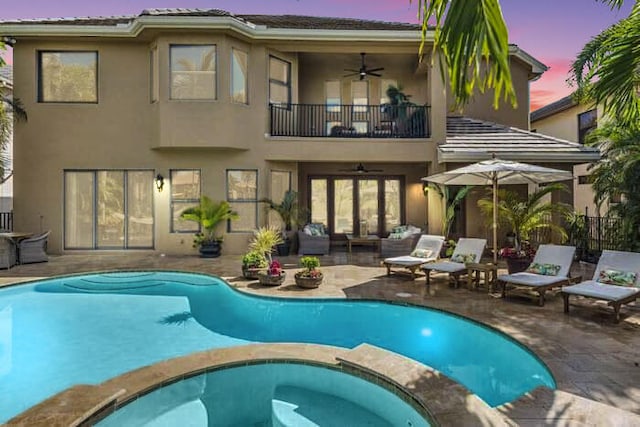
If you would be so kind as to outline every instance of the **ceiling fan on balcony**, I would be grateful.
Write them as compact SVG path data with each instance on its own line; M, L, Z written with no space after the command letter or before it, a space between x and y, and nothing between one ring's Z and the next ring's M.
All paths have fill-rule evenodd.
M361 66L359 70L351 69L343 70L351 73L344 76L345 77L359 76L359 80L364 80L367 75L379 77L383 76L379 72L385 69L381 67L370 69L368 69L365 63L365 52L360 53L361 57Z
M364 167L363 163L358 163L354 168L348 169L339 169L339 171L344 172L354 172L362 174L362 173L379 172L383 172L383 170L381 169L369 169Z

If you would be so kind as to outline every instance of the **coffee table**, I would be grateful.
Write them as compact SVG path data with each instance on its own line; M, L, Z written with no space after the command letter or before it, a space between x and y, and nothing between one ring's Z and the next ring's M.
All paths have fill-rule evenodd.
M380 248L380 238L376 235L359 236L355 236L351 234L346 234L348 252L351 253L353 245L372 245L377 252Z

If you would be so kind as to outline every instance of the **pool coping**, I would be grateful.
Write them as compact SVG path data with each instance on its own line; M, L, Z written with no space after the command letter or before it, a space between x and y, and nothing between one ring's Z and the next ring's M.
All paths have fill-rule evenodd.
M83 426L91 425L120 407L158 388L192 376L215 370L259 363L297 363L323 366L361 377L396 394L433 425L450 426L465 424L507 426L515 425L497 410L490 407L478 397L463 386L435 370L398 354L366 344L351 349L315 344L274 343L270 344L257 344L204 351L164 361L128 372L97 385L76 385L49 398L8 421L7 425L49 426L54 425Z

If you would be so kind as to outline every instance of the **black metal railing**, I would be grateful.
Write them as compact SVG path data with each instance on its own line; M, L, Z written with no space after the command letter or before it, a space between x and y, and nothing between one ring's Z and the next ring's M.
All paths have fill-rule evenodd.
M0 230L7 231L13 231L13 212L0 212Z
M405 105L337 105L315 104L270 104L270 135L275 136L308 137L352 138L425 138L430 136L429 106Z
M578 255L581 260L596 262L600 254L604 250L628 250L623 229L623 219L618 217L610 216L591 216L581 215L572 226L568 226L569 243L576 246Z

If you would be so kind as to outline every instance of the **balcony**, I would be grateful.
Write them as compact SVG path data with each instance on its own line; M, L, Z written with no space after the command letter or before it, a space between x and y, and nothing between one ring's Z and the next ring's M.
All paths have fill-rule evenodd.
M383 104L379 105L338 105L316 104L270 104L270 136L287 137L365 138L428 138L430 134L429 106Z

